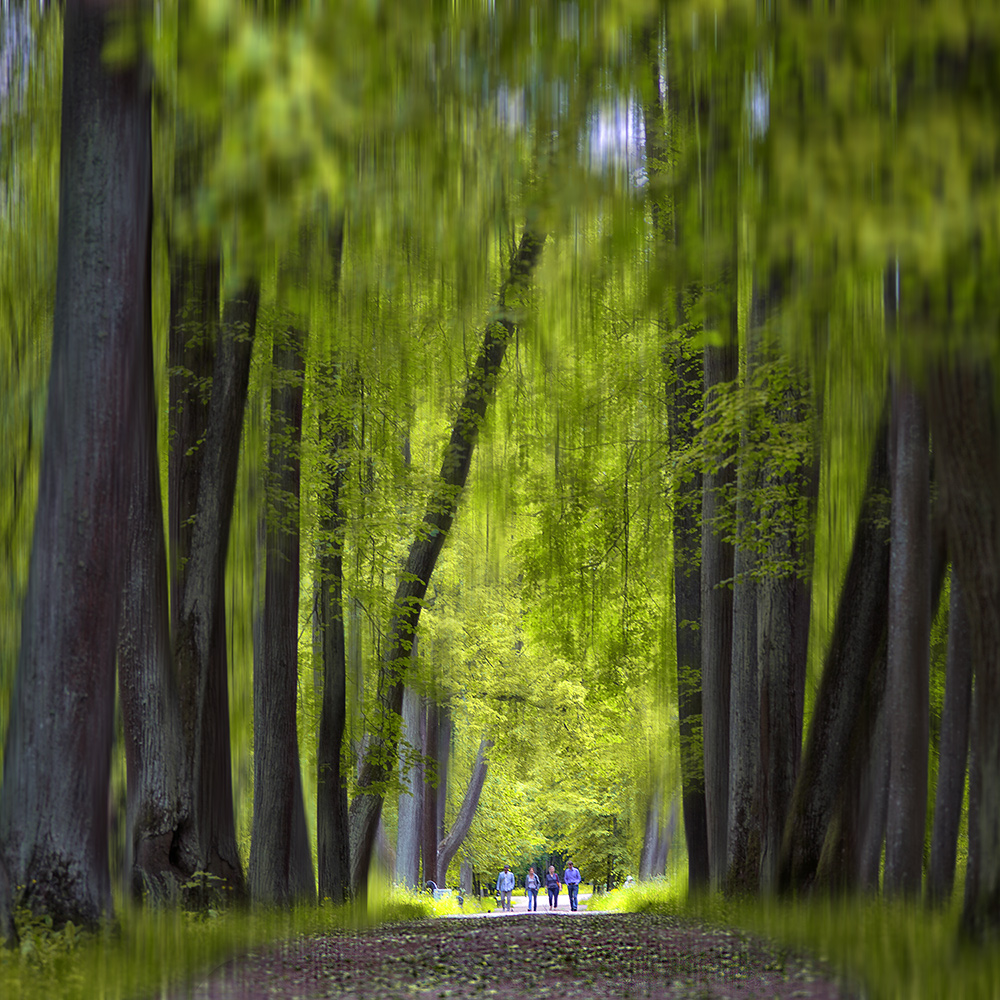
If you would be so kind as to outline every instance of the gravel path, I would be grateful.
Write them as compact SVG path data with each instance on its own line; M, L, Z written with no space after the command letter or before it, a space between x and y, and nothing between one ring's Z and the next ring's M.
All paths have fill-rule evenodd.
M299 939L228 963L200 982L170 994L165 1000L379 1000L457 998L596 1000L667 1000L671 998L807 998L831 1000L858 996L813 962L759 944L738 933L707 929L677 918L634 914L571 913L567 907L548 912L547 907L535 913L519 912L378 926L368 930Z

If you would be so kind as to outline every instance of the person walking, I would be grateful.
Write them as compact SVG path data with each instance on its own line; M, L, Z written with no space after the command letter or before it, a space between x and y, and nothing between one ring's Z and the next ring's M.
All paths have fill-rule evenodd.
M564 874L563 880L566 885L570 904L572 911L577 911L578 907L578 896L579 888L582 878L580 871L574 865L572 861L568 861Z
M524 882L526 892L528 911L537 911L537 902L538 892L542 884L541 879L535 870L534 866L531 866Z
M550 908L558 908L558 898L561 884L559 876L553 865L550 865L546 876L546 887L548 892L549 904Z
M515 879L514 875L510 870L509 865L505 865L498 876L496 888L500 895L500 899L501 909L505 911L512 911L512 893L515 883Z

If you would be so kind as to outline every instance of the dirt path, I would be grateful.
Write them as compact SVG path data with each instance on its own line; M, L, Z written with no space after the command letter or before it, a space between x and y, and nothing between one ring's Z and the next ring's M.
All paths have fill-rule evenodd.
M460 998L595 1000L666 1000L670 998L807 998L829 1000L858 996L817 965L756 943L737 933L707 930L674 918L633 914L571 913L567 907L557 911L519 912L379 926L370 930L304 938L229 963L189 989L172 992L167 1000L321 1000L378 1000Z

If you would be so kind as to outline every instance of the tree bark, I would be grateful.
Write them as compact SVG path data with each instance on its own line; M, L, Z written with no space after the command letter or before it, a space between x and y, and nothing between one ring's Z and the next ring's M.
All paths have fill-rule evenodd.
M891 524L886 703L889 739L889 796L886 829L884 892L891 896L919 897L922 886L923 853L927 815L927 769L929 734L929 650L931 615L930 554L929 446L926 413L913 385L898 371L893 385Z
M164 901L173 897L179 884L189 873L178 867L173 856L176 833L186 815L183 796L184 754L177 684L171 645L167 563L160 482L151 331L143 346L141 389L136 415L135 432L139 439L138 464L131 478L128 560L118 645L118 669L127 773L127 807L130 862L126 867L131 893L137 898Z
M736 543L734 550L733 605L729 731L728 819L726 869L722 880L727 894L753 894L758 890L761 847L761 724L758 676L758 576L755 529L762 460L755 440L755 426L764 416L748 405L741 424L736 487ZM763 356L763 339L769 304L766 293L756 282L752 294L746 341L743 391L751 390Z
M708 458L709 466L703 477L702 515L701 636L702 691L706 805L710 877L713 885L721 887L726 872L729 789L729 731L732 655L734 546L721 536L718 522L723 518L727 493L734 481L735 471L731 455L715 455ZM718 387L733 382L737 375L738 345L731 328L736 316L730 315L725 345L705 347L705 424L713 422L712 405L718 394ZM735 315L735 301L731 313Z
M407 766L404 760L405 754L400 749L400 769L402 788L399 796L396 859L396 881L415 889L419 884L421 794L424 790L419 766ZM423 723L422 700L409 684L404 691L402 711L402 728L401 733L403 745L415 748L423 745L422 727Z
M972 686L972 656L970 627L958 575L953 572L951 581L945 695L941 724L938 777L936 786L931 850L927 887L929 900L933 903L945 903L953 891L961 813L967 773Z
M111 5L71 1L66 4L64 28L59 237L52 353L34 535L0 794L0 839L6 872L22 903L62 924L96 925L112 908L108 853L108 808L116 649L128 540L129 478L139 462L135 415L146 383L142 376L143 341L150 334L150 226L151 204L150 103L140 64L110 68L102 56L112 16Z
M1000 495L1000 456L996 447L1000 436L1000 410L996 397L997 367L994 361L969 359L949 361L932 376L930 414L947 528L948 543L968 610L975 687L972 734L973 767L970 782L970 853L962 920L963 933L976 940L994 939L1000 929L1000 730L994 717L996 704L1000 704L1000 520L997 516L997 499Z
M347 471L347 450L350 444L350 430L347 419L327 414L320 427L328 427L330 459L332 466L326 490L326 507L320 524L324 535L319 562L318 602L322 635L323 689L317 755L318 778L317 791L317 846L320 899L330 899L335 903L344 902L350 894L349 832L347 822L347 780L342 766L343 746L347 723L347 661L343 589L343 553L347 519L341 498ZM332 368L327 370L330 381L334 381Z
M440 778L437 753L438 747L439 709L433 693L424 698L424 723L422 752L424 760L422 793L421 798L421 849L423 881L436 880L438 847L437 810L437 795Z
M445 884L448 869L455 855L467 836L476 812L488 771L488 760L487 755L494 742L484 738L480 744L465 795L450 831L438 846L437 861L437 882L440 886Z
M886 433L884 417L877 433L850 560L835 619L833 633L784 832L777 884L780 892L809 889L814 883L825 839L850 762L852 734L863 706L870 672L878 662L886 627L889 564L887 499L889 486Z
M268 508L263 649L254 669L254 807L248 884L254 901L282 905L315 898L315 884L303 802L297 731L298 621L300 562L299 506L305 333L292 324L274 346L270 414Z
M379 715L360 769L359 790L350 808L352 888L356 891L366 879L381 811L385 786L394 766L406 662L415 635L427 586L457 509L459 496L466 482L481 423L494 392L506 348L514 332L514 323L508 311L507 297L520 293L528 284L546 237L529 227L524 230L508 276L500 292L498 304L499 319L487 325L481 351L468 378L465 391L442 462L438 485L429 503L421 529L412 542L395 595L385 650L379 666L377 701Z

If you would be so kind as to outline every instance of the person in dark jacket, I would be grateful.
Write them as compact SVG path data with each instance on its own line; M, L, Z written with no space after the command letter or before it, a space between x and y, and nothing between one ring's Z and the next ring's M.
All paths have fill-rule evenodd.
M558 898L561 885L559 876L554 866L550 865L546 877L546 887L548 892L549 904L550 908L558 908Z

